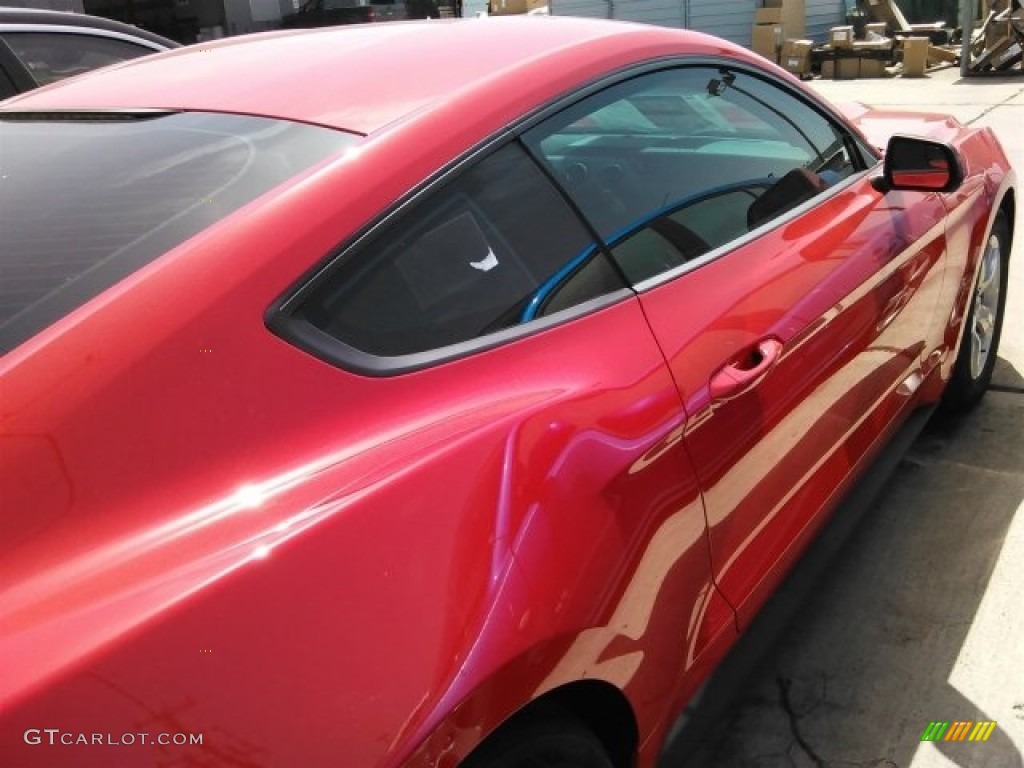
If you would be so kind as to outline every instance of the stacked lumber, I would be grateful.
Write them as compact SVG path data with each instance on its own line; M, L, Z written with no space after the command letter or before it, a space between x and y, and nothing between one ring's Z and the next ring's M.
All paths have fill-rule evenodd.
M1024 47L1024 12L1018 0L992 0L988 7L982 25L972 33L969 47L970 57L968 64L968 71L976 73L1002 73L1020 69Z
M931 23L910 23L903 14L895 0L867 0L867 9L870 17L878 23L884 23L887 29L892 31L895 42L894 51L899 53L899 60L896 64L896 71L906 77L923 76L929 68L952 65L958 62L960 57L958 49L952 46L937 44L946 41L951 37L950 30L945 29L945 23L940 21ZM1018 2L1018 0L994 0L998 2Z

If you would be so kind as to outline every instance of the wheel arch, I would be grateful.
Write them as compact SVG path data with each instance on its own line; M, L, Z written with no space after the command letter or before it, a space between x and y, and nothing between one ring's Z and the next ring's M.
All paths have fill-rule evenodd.
M461 694L459 703L433 724L423 740L416 739L418 746L399 764L405 768L457 768L487 744L504 738L503 734L520 729L523 723L554 712L578 721L597 736L613 761L615 768L634 768L642 738L643 725L628 695L616 681L599 676L563 676L548 687L538 683L537 669L549 668L553 653L560 657L571 644L562 638L552 647L543 645L505 665L469 691Z
M633 768L638 747L639 733L637 721L631 705L623 692L612 684L599 680L582 680L564 685L547 693L525 707L518 714L528 714L539 705L553 704L575 716L597 735L617 768Z
M999 209L1005 213L1010 231L1011 245L1011 250L1015 229L1015 213L1016 209L1015 188L1011 186L1006 191L999 204Z
M574 681L551 690L522 707L493 730L466 756L467 760L509 731L517 730L524 723L558 714L566 715L578 721L597 737L616 768L634 768L639 738L638 726L631 706L624 693L611 683L595 679Z
M941 397L941 391L952 374L953 365L959 353L964 333L964 324L970 304L970 296L977 279L986 242L1000 212L1006 216L1010 232L1011 248L1015 228L1016 200L1015 191L1016 177L1012 169L1006 169L1004 173L986 179L988 209L984 213L977 216L969 226L971 233L967 242L968 254L966 269L948 319L945 332L948 354L942 366L940 389L935 391L935 399Z

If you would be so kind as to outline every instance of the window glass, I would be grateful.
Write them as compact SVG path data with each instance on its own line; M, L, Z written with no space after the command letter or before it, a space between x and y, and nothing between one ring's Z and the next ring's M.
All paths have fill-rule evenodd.
M635 283L680 265L769 222L820 193L858 169L844 136L827 118L781 88L751 75L706 67L691 67L662 71L623 82L578 103L525 135L525 143L540 161L547 165L608 245L627 278Z
M1 67L0 70L0 100L5 99L17 93L17 90L5 71ZM0 67L2 66L2 62L0 62Z
M144 117L108 115L103 119L58 120L35 116L0 121L0 353L13 347L123 278L278 184L358 142L358 136L318 127L239 115L181 113Z
M375 355L396 356L437 349L520 324L625 287L621 278L553 187L517 143L496 152L417 204L364 246L357 248L303 306L302 313L311 324L353 347Z
M154 53L154 49L123 40L88 34L36 32L5 32L2 36L39 84L44 85L94 69L127 60Z

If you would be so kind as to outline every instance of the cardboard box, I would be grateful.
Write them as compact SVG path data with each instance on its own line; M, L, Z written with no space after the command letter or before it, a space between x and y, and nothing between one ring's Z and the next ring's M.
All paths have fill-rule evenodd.
M752 29L752 42L751 47L753 51L774 62L778 63L778 54L783 38L782 24L772 24L770 25L755 25Z
M903 40L903 66L902 77L920 77L924 76L926 68L929 43L929 38L923 37L910 37Z
M930 66L936 63L946 63L953 64L959 62L960 52L959 44L955 47L940 47L933 45L929 45L928 52L928 64Z
M859 77L860 73L860 60L857 58L842 58L837 60L826 59L822 62L821 73L823 79L855 79Z
M865 35L869 38L873 35L881 37L887 37L888 32L887 23L883 21L884 22L870 22L865 25Z
M528 10L527 4L527 0L490 0L490 15L496 16L525 14Z
M795 40L791 39L785 41L782 46L780 60L780 64L791 73L802 76L811 74L811 52L813 48L813 40Z
M759 25L762 24L781 24L783 20L783 9L780 7L764 7L755 9L755 14L754 23Z
M985 42L983 47L986 49L994 47L1004 39L1010 37L1010 26L1009 21L992 21L985 27L984 38Z
M836 79L857 79L860 75L860 68L861 60L858 58L849 58L845 59L840 59L837 63L837 68Z
M877 78L886 77L888 74L885 69L885 62L879 59L873 58L859 58L859 78Z
M883 53L892 51L894 43L893 39L884 38L879 40L861 41L854 41L852 47L853 51L869 51Z
M830 29L828 33L828 44L834 48L851 48L854 40L853 26L837 26Z
M781 23L783 27L783 39L791 38L795 39L804 38L806 31L806 17L805 0L765 0L763 9L781 9Z

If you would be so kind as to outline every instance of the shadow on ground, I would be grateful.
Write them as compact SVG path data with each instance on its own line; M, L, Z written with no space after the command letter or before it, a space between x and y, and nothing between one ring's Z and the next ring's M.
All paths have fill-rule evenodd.
M993 374L994 389L1001 391L1024 393L1024 376L1019 372L1008 362L1002 358L997 358L997 362Z
M981 72L973 74L967 77L961 77L954 81L954 85L987 85L995 83L1017 84L1024 82L1024 71L1018 71L1014 73L998 72Z
M951 762L964 768L1022 768L1024 761L1003 726L1019 727L1006 712L985 712L949 682L1003 547L1008 529L1024 495L1024 376L1001 360L1002 380L1023 389L990 393L973 413L959 421L936 413L901 461L844 546L813 585L810 595L773 648L742 686L738 698L695 750L682 754L668 750L662 768L905 767L919 749L938 750ZM986 743L920 743L924 730L931 720L1001 720ZM1005 685L1021 685L1020 670L1007 668ZM1024 685L1013 709L1024 713Z

